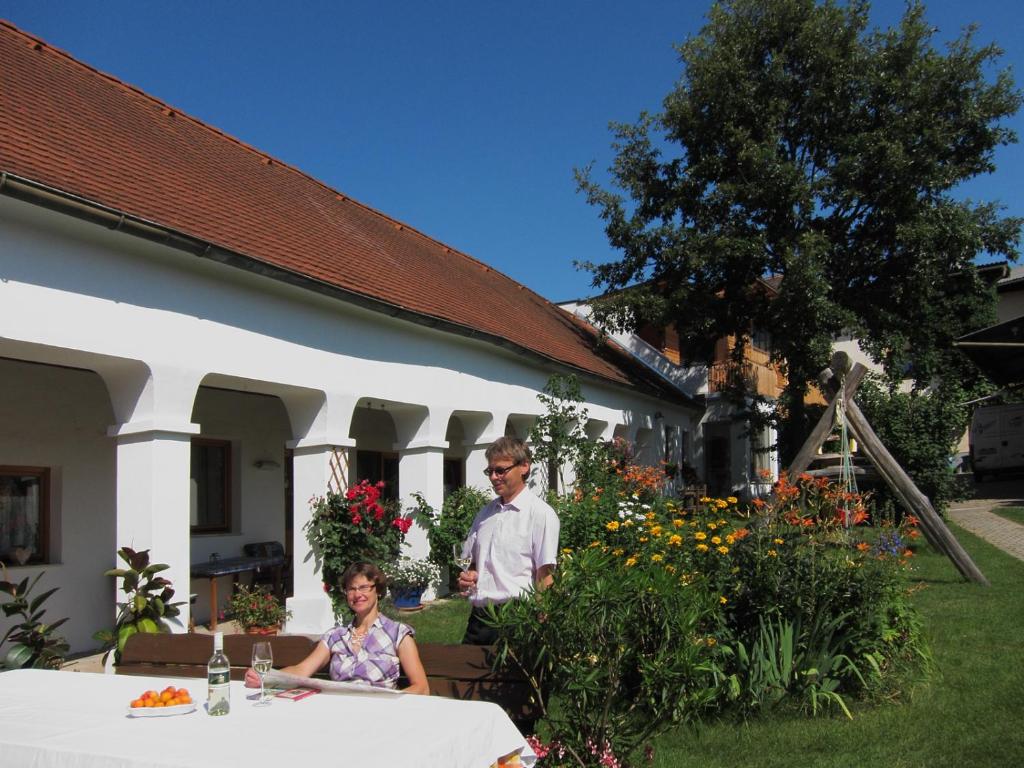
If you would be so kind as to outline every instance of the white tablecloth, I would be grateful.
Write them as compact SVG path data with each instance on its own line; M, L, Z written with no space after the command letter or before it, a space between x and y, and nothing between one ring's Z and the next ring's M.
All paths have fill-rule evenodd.
M525 766L533 763L533 754L503 710L494 704L409 695L389 696L318 694L296 702L276 699L270 707L255 707L246 697L254 692L232 681L231 712L227 717L210 717L205 712L206 680L202 679L143 677L35 670L0 672L0 766L43 768L143 768L148 766L282 768L342 766L368 768L389 768L393 766L442 766L486 768L500 757L521 749ZM169 684L189 689L198 705L195 712L181 716L138 718L127 717L129 702L148 689L161 690Z

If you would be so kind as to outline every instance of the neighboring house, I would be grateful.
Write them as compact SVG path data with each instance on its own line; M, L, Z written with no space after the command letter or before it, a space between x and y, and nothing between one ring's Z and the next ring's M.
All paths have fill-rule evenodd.
M658 328L648 326L635 333L611 333L608 337L686 396L703 401L706 409L695 429L684 432L679 438L683 447L683 462L689 465L707 486L709 493L749 498L766 493L779 470L775 430L765 426L754 433L750 420L742 416L751 406L750 401L741 409L725 395L726 391L741 376L748 390L771 400L777 399L786 385L785 376L771 360L771 341L769 335L755 330L746 341L743 363L737 364L732 358L736 337L718 339L710 366L689 364L674 327ZM592 298L560 303L561 307L590 322ZM773 278L759 282L767 301L777 292L777 283Z
M0 556L11 580L47 571L40 588L61 588L48 602L49 617L70 616L65 630L75 652L93 647L92 633L114 621L114 581L103 575L121 545L150 550L183 599L196 592L198 618L210 615L206 584L190 583L189 563L239 555L245 542L283 541L293 558L290 632L320 632L332 619L305 531L311 498L362 477L386 479L394 495L408 506L415 491L439 509L445 488L462 483L484 486L485 446L503 434L526 436L541 410L537 396L555 371L579 376L589 417L585 430L595 441L622 437L640 446L644 462L681 456L680 437L696 430L702 409L572 316L489 266L367 206L0 21L0 421ZM426 553L425 530L410 531L412 553Z

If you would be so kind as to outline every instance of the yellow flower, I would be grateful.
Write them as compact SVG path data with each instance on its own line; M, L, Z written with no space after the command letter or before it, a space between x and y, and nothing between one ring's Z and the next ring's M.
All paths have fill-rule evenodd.
M766 554L770 557L775 557L777 556L777 552L773 549L769 549Z
M715 536L711 538L711 543L715 545L720 545L722 540L719 536Z
M727 508L728 504L725 500L719 499L715 499L715 506L720 509L724 509Z
M707 526L709 530L715 530L717 526L714 522L710 522Z
M561 552L564 554L569 555L567 554L572 554L573 550L572 548L562 548Z
M619 522L614 520L608 522L605 526L607 530L612 531L616 531L620 526Z
M627 528L631 528L634 524L632 520L626 519L628 520L623 521L622 526L622 527Z
M698 531L694 536L696 540L701 541L705 540L708 536L702 531Z
M777 545L781 545L784 544L784 539L780 538L775 538L774 540L773 538L773 543Z
M713 637L709 637L705 639L705 644L709 647L714 647L717 643L717 639Z
M645 519L648 520L653 520L656 516L657 515L653 512L647 512L645 515Z
M662 531L662 527L659 525L654 525L650 530L651 535L657 537L661 535Z
M738 499L737 498L733 496L729 496L726 500L728 504L730 504L734 505L738 503Z
M682 538L679 534L674 534L668 538L668 544L672 546L680 546L682 542Z
M624 553L624 549L622 548L617 548L612 551L613 556L614 556L618 557L623 555Z
M648 537L642 536L638 538L641 543L645 543L648 541Z
M686 524L685 523L682 519L677 519L672 520L672 524L675 528L679 528Z
M663 555L661 554L656 553L651 556L651 561L654 562L661 562L663 559Z
M728 600L726 596L720 596L719 600L720 604L725 604L729 601Z
M729 548L723 545L718 547L717 546L717 550L720 554L724 555L729 553Z
M699 499L699 503L705 504L710 502L713 500L709 497L705 496Z
M732 534L728 534L725 540L727 544L732 545L735 541L735 536Z
M670 564L666 564L665 567L666 572L673 574L676 572L676 568L674 565Z
M697 545L696 545L695 549L699 552L703 553L708 551L708 546L702 543Z
M637 560L636 557L630 556L625 562L625 566L628 567L632 567L636 564Z
M601 545L600 541L595 540L590 543L589 548L593 548L600 547Z

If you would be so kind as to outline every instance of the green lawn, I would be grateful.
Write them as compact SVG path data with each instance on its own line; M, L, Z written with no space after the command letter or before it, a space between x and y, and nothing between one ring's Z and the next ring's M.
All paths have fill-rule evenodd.
M654 766L661 768L732 768L751 765L760 768L919 768L1003 768L1024 765L1024 580L1024 562L1016 560L954 526L954 532L993 585L989 589L962 582L949 561L928 551L921 553L907 584L919 587L914 598L923 615L937 666L933 680L905 696L901 702L870 707L854 707L854 719L813 720L794 717L779 717L742 724L716 723L673 731L656 740ZM469 608L465 601L448 600L414 614L402 614L401 618L414 626L421 642L459 642Z
M439 643L456 644L461 642L469 615L469 601L464 599L444 599L426 605L423 610L415 612L400 612L392 609L388 611L389 615L413 627L416 632L416 638L419 643Z
M996 507L991 509L992 513L1018 524L1024 525L1024 508L1020 507L1006 507L1004 508Z

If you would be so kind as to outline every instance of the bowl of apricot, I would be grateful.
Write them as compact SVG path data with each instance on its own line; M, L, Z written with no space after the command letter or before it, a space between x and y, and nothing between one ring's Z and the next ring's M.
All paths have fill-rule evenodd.
M137 717L166 716L186 714L195 710L196 706L188 690L184 688L177 688L169 685L161 691L147 690L129 703L128 716Z

